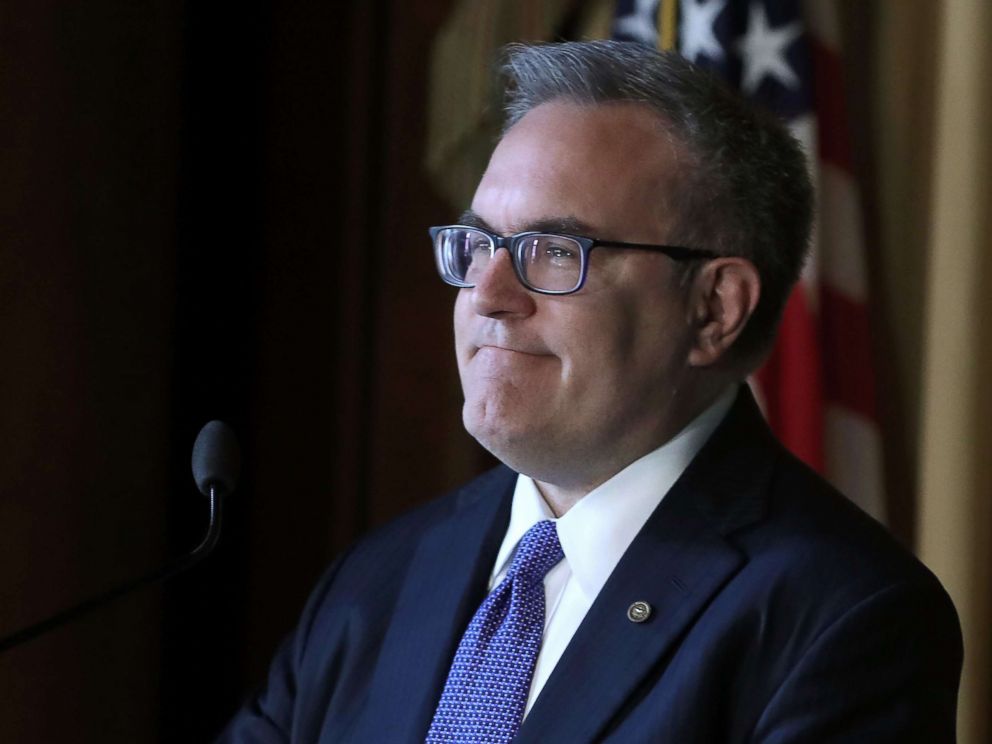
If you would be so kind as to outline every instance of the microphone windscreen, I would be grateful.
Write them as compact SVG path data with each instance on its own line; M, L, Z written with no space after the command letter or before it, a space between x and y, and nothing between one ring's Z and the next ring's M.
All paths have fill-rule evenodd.
M228 425L218 420L213 420L204 425L195 440L192 456L192 466L193 476L198 488L204 495L208 495L212 486L223 494L229 494L235 489L241 466L241 453L235 434Z

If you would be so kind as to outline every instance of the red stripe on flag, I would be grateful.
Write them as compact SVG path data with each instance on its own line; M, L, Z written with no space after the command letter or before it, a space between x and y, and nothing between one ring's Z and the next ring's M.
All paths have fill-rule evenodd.
M770 356L756 376L764 396L768 420L774 432L793 453L820 473L824 472L823 421L823 392L821 374L821 355L814 317L809 309L804 286L800 284L793 289L785 308L777 340Z
M840 57L812 36L810 42L814 73L814 104L818 122L818 147L820 159L836 166L850 174L853 170L853 158L849 130L849 122L843 83L843 69Z
M828 400L850 409L873 422L877 415L869 315L865 305L855 302L825 284L821 288L821 326L824 369L824 389Z

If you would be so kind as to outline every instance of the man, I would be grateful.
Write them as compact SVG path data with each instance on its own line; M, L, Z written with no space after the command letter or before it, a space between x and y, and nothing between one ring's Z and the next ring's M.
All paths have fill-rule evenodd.
M365 742L463 741L574 742L697 742L952 741L962 645L954 609L934 577L874 523L784 450L766 428L743 381L769 347L782 306L804 259L811 220L811 191L801 151L780 125L759 115L685 61L638 46L605 41L511 48L505 68L510 81L507 125L471 204L457 225L431 229L441 278L460 288L455 305L455 347L465 399L464 426L506 465L376 532L339 559L318 586L295 633L278 653L266 688L233 720L222 741Z

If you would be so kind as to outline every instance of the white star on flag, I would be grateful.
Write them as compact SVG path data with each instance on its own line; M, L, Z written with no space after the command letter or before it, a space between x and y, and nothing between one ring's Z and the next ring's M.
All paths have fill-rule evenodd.
M635 0L635 7L632 13L616 19L615 23L614 32L627 35L639 42L653 46L658 43L658 34L655 22L659 0Z
M714 26L716 19L726 6L726 0L686 0L681 6L682 55L694 62L704 55L714 61L723 58L723 49L714 32Z
M741 87L748 94L756 91L764 77L768 76L778 79L785 87L798 88L801 81L784 58L790 45L801 35L802 30L800 22L794 22L779 28L773 28L769 25L763 2L753 2L750 7L747 33L738 42L737 48L741 55L744 67L744 72Z

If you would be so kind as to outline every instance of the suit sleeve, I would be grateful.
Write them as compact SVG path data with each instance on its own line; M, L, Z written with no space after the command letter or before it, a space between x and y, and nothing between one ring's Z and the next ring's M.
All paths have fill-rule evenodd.
M957 692L963 653L960 627L952 603L936 582L890 585L851 607L818 636L778 687L759 719L751 741L763 744L797 744L801 742L954 742Z
M310 596L295 630L282 642L273 659L265 684L247 700L217 739L215 744L282 744L298 740L301 734L296 720L298 684L302 665L310 635L316 616L323 609L335 577L346 556L341 556L327 570Z

